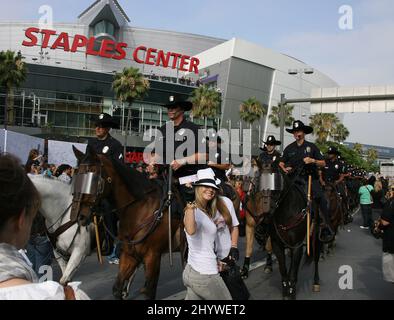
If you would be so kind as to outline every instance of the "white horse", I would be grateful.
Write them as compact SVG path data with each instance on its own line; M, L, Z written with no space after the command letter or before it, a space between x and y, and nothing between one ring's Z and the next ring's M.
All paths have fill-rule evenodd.
M51 234L60 227L70 221L71 205L73 199L71 185L54 178L50 178L38 175L28 175L37 189L41 196L41 206L40 211L45 219L48 230ZM55 257L58 262L62 272L61 284L66 284L71 281L73 276L86 257L91 251L91 244L94 238L94 227L91 223L88 227L79 227L77 223L56 238L56 248L54 248L54 253Z

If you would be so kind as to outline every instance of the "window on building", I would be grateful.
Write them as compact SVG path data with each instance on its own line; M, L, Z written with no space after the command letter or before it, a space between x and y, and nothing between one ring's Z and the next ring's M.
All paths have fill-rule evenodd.
M108 34L112 36L115 36L115 26L110 22L106 20L103 20L99 22L94 26L94 31L95 35L101 34L103 33Z

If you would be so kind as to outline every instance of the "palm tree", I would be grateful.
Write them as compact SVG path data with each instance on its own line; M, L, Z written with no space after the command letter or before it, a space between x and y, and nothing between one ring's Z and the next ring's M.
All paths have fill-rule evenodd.
M130 106L136 99L142 99L146 94L150 88L150 84L148 79L141 74L138 69L130 67L131 68L124 68L122 72L118 73L114 76L114 80L112 84L112 89L114 90L116 98L123 103L127 102Z
M349 137L350 133L348 129L341 123L340 122L332 132L332 136L334 137L334 141L338 142L339 143L343 142Z
M280 127L280 107L276 106L273 106L272 109L270 116L269 114L269 119L271 120L271 124L278 128ZM293 116L292 115L294 109L294 105L286 105L285 108L284 112L285 116L285 126L291 126L295 120Z
M367 154L367 162L371 164L375 163L375 162L378 158L378 153L376 149L372 148L370 149L368 149Z
M340 122L337 116L333 114L316 114L310 117L311 123L309 124L313 127L314 131L314 135L318 138L316 140L319 144L327 142L332 135L332 133Z
M240 119L251 125L256 121L260 120L261 118L267 114L267 107L262 105L263 104L254 97L252 97L245 101L240 105Z
M353 149L357 154L362 155L363 151L363 148L361 144L359 143L355 143L353 147Z
M6 88L6 97L4 123L6 128L8 124L14 124L15 119L14 114L14 89L20 87L25 80L27 75L27 69L26 64L22 60L24 59L19 51L15 56L15 52L9 50L5 51L0 51L0 85Z
M199 87L193 91L192 96L193 109L192 112L193 117L202 119L209 118L213 118L217 116L221 103L221 94L214 89L210 88L206 85L202 85L204 86Z
M114 80L112 84L112 88L114 91L116 98L123 103L128 103L129 107L137 99L142 99L147 93L150 88L150 83L148 79L144 77L142 73L140 73L138 69L130 67L131 68L124 68L122 72L118 73L114 76ZM127 138L127 133L125 136L125 144L124 146L126 154ZM130 118L130 108L129 110L127 120L127 125L129 124Z

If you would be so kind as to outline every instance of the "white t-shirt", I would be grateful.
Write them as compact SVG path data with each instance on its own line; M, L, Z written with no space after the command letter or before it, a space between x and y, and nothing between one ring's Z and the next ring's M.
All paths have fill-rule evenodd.
M196 233L191 236L186 231L186 235L188 244L188 264L196 271L205 275L214 275L218 273L217 257L215 251L215 241L217 233L217 227L213 220L209 218L209 216L196 207L195 211Z
M230 251L231 247L231 236L230 231L223 218L221 214L218 211L215 219L214 219L218 226L217 231L217 235L215 241L215 250L218 258L221 260L227 257ZM236 228L239 224L236 214L235 209L232 202L229 198L225 197L221 197L228 209L232 218L232 226Z
M24 285L9 287L0 289L0 300L64 300L65 298L64 289L59 283L51 281L40 283L35 283ZM73 288L76 300L90 300L88 296L83 291L79 289L80 282L75 282L67 284Z

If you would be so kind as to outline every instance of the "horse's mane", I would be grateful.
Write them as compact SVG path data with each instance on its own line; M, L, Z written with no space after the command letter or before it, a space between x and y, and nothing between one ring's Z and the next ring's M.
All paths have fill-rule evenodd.
M143 198L147 193L151 191L158 186L155 184L143 174L133 168L128 167L116 160L112 159L111 158L111 162L115 170L123 182L126 186L127 190L138 200Z

